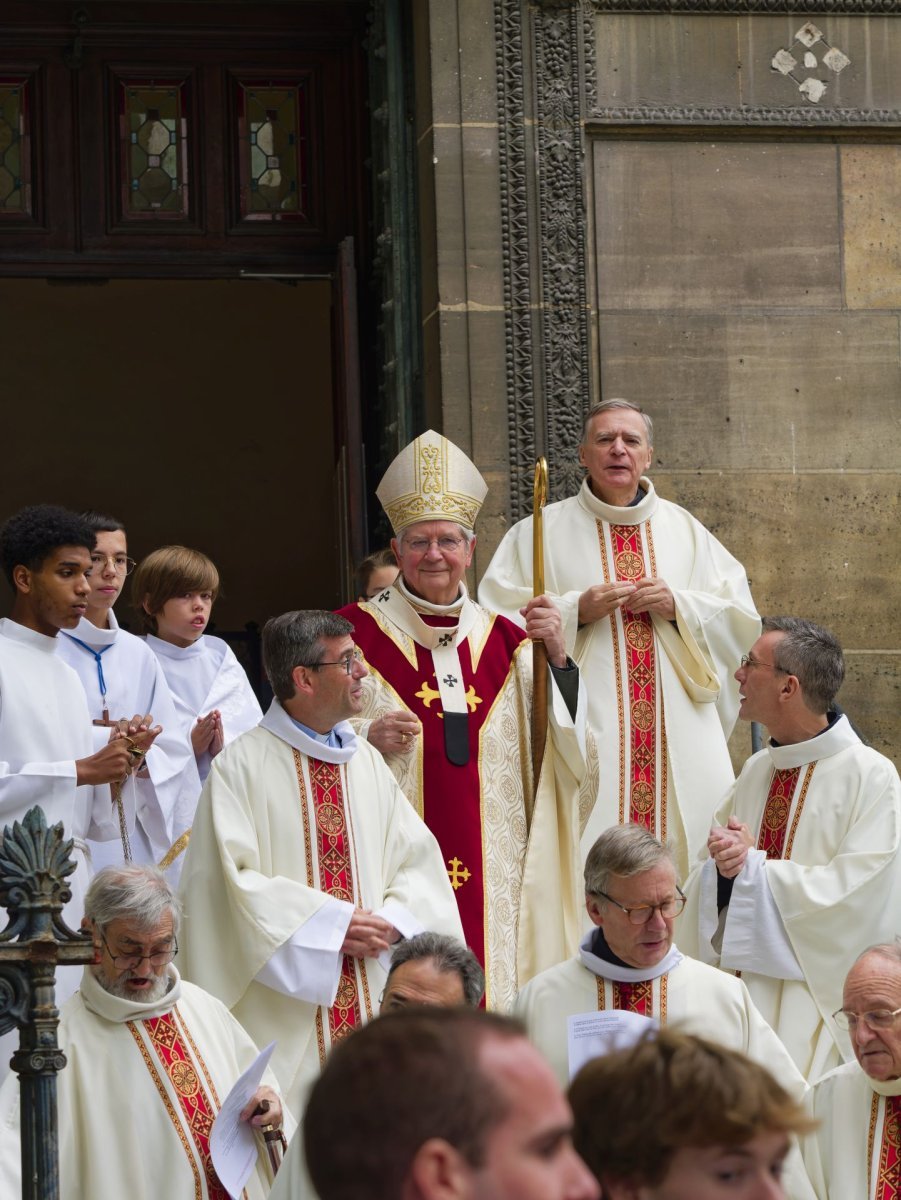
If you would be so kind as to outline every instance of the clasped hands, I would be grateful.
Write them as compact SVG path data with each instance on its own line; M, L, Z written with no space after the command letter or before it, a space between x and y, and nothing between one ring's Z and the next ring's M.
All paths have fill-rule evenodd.
M111 728L109 741L102 749L87 758L76 760L76 785L98 785L124 782L130 773L141 769L146 754L162 730L161 726L152 724L152 714L136 714L132 719L123 718L115 722Z
M645 577L633 580L623 580L592 586L582 593L579 600L578 619L580 625L587 625L610 615L618 609L625 608L636 614L648 612L670 621L675 620L676 612L673 594L667 583L662 579L655 577Z
M718 873L725 878L735 878L740 872L745 863L749 849L753 847L754 842L749 826L733 815L728 818L727 827L714 826L709 835L707 844L708 850L716 865Z

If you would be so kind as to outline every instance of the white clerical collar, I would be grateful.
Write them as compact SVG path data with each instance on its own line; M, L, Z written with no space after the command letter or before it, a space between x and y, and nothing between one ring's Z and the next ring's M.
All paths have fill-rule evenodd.
M830 757L851 746L860 744L860 740L844 713L832 726L814 737L801 742L789 745L769 745L765 748L773 763L775 769L789 769L802 766Z
M432 615L453 617L458 616L468 598L468 594L465 584L461 583L459 596L450 605L439 605L428 601L412 592L408 587L402 575L398 575L395 585L400 592L409 603L418 610Z
M349 762L360 745L349 720L340 722L333 728L340 737L343 744L339 747L333 747L318 741L304 733L294 722L277 699L273 699L272 703L261 721L260 726L305 755L318 760L337 764Z
M0 622L0 635L19 643L48 654L55 655L58 645L56 637L51 637L29 628L9 618L2 618Z
M204 645L205 635L201 635L197 640L187 647L181 647L150 634L146 634L146 643L159 655L179 661L200 656L204 651Z
M642 475L638 485L645 493L637 503L623 507L608 504L597 497L591 489L590 479L586 477L578 494L579 503L595 518L617 525L638 525L650 518L656 510L658 502L657 494L650 479Z
M181 994L181 981L179 973L174 964L169 964L168 970L172 985L165 994L154 1002L133 1001L113 995L102 986L91 967L85 967L81 983L80 992L85 1006L104 1019L116 1023L148 1019L166 1014L178 1001Z
M60 630L63 635L94 648L106 647L114 643L121 631L112 609L109 609L109 629L102 629L97 627L85 617L81 618L74 630Z
M901 1095L901 1078L881 1081L866 1076L867 1082L872 1090L878 1094L884 1096L894 1096ZM865 1074L858 1065L861 1074Z
M658 978L670 972L680 964L684 957L673 943L667 954L655 965L642 968L631 968L612 963L592 953L591 948L595 930L590 930L582 939L579 950L579 958L583 966L597 976L617 982L626 983L639 983Z

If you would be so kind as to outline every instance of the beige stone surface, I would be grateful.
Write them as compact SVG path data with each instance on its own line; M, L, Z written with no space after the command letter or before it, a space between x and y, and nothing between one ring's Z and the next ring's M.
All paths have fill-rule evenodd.
M841 152L844 257L847 305L853 309L901 309L901 225L898 218L901 211L901 145L886 144L875 146L843 146Z
M595 32L598 106L602 108L648 105L736 106L740 102L738 66L738 16L702 19L682 15L602 13L595 17Z
M838 208L838 148L827 144L708 142L619 142L596 137L591 143L599 286L599 310L789 306L807 308L839 307L841 301Z
M787 107L885 109L899 109L898 63L901 52L901 25L894 17L813 15L771 16L757 14L740 19L738 52L741 63L741 95L743 104L764 107ZM810 22L822 33L822 38L808 49L818 61L815 68L804 66L805 47L796 41L796 33ZM782 48L789 48L798 65L793 72L798 82L773 70L771 63L774 56ZM826 83L827 88L821 100L812 105L798 90L799 83L807 78L816 78ZM851 62L837 74L821 61L828 45L841 51Z
M901 768L901 742L899 738L899 713L901 709L901 654L895 644L894 653L863 653L845 649L846 677L837 699L863 738Z
M659 493L689 509L745 564L759 612L806 616L831 628L847 649L884 650L901 646L901 610L897 601L899 580L898 527L901 507L897 474L789 474L744 471L740 473L680 474L654 473Z
M871 470L898 470L901 465L901 361L898 320L894 313L771 313L756 315L640 314L601 314L602 382L604 396L627 396L646 407L655 420L655 460L662 469Z
M901 25L892 17L850 16L647 14L600 13L595 18L598 105L601 109L634 106L669 106L681 108L790 107L898 109L897 65L901 51ZM822 98L814 105L798 88L809 77L827 84ZM788 76L771 66L778 51L788 49L798 64ZM850 61L838 74L821 60L831 46L841 51ZM821 31L821 39L809 48L796 40L798 31L811 22ZM816 66L805 66L804 53L813 54Z

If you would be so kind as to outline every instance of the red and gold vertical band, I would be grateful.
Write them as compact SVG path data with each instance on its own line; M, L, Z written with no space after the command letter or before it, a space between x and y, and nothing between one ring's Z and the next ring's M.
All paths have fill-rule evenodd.
M665 831L656 829L657 785L657 713L655 641L651 617L648 613L632 613L624 607L621 611L626 645L631 772L628 822L644 825L651 833L664 837ZM617 581L629 581L641 578L646 574L640 525L611 525L610 532Z
M901 1200L901 1096L886 1096L885 1101L885 1111L882 1135L877 1166L875 1200ZM878 1108L879 1096L874 1095L873 1109L871 1119L871 1142L872 1140Z
M612 992L612 1009L631 1012L650 1018L656 1018L661 1025L666 1023L667 1011L667 974L659 976L659 999L656 1013L654 1001L654 980L647 980L633 983L610 981ZM597 977L597 997L598 1011L606 1010L606 982L602 977Z
M765 851L767 859L781 859L784 854L789 815L794 794L801 768L775 769L770 785L759 833L757 849Z
M183 1125L189 1129L204 1170L209 1200L229 1200L228 1194L220 1182L213 1166L210 1150L210 1136L213 1122L217 1114L218 1102L217 1097L208 1095L202 1083L200 1065L193 1062L189 1049L181 1035L175 1019L176 1008L159 1017L145 1019L141 1023L178 1097ZM143 1052L140 1034L131 1021L128 1026Z
M354 904L354 885L346 814L339 765L310 758L309 763L313 810L316 828L316 846L320 875L320 890L335 898ZM335 1001L328 1011L329 1031L332 1042L341 1040L363 1024L356 964L349 955L342 958L341 971Z

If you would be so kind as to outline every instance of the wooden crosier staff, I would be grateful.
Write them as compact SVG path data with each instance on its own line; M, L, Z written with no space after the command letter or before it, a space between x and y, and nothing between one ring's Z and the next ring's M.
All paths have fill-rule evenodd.
M548 674L548 663L546 647L543 641L535 640L533 646L532 745L533 785L537 795L540 770L544 755L547 732ZM533 597L543 595L544 586L543 508L547 499L547 460L542 456L536 461L533 490Z

